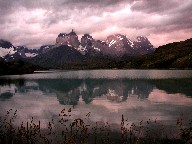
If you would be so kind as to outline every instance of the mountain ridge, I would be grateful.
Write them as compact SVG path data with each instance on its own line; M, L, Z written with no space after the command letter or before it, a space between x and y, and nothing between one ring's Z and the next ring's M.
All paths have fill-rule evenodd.
M119 69L127 69L131 68L138 69L168 69L172 68L175 69L192 68L192 51L191 47L192 43L192 39L184 40L186 41L176 42L162 46L161 46L156 49L154 47L149 41L146 37L140 36L136 37L136 41L132 41L124 35L119 34L111 35L107 37L106 41L96 40L89 34L84 34L81 38L80 42L76 33L73 30L69 33L60 33L56 39L55 45L45 45L36 50L32 50L28 51L26 47L15 47L9 42L1 40L0 42L0 46L7 54L0 58L6 61L17 60L12 58L17 57L29 63L39 65L46 68L69 69L101 69L105 68L110 69L114 68ZM26 53L31 51L31 55L36 55L33 57L27 58ZM22 51L26 55L22 57ZM0 52L1 56L2 54L1 50Z
M78 51L83 55L86 55L86 57L97 55L103 55L115 57L121 57L125 55L129 56L133 56L142 55L154 52L154 48L147 38L140 36L141 42L136 41L132 41L129 39L124 35L119 34L111 35L107 37L106 41L96 40L89 34L84 34L79 41L77 34L73 30L69 33L61 33L57 36L56 41L54 45L46 45L42 46L38 49L30 49L24 46L13 46L13 44L8 41L4 40L0 40L0 57L5 59L5 61L12 61L17 60L34 57L41 55L47 52L52 49L59 47L62 45L65 45L73 48Z

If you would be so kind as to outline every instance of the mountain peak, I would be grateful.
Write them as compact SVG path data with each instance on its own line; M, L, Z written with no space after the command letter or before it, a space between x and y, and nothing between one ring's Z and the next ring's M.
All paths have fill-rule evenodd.
M143 36L137 36L137 42L146 41L148 41L148 38Z
M79 47L80 42L78 41L78 37L76 33L75 33L73 29L72 30L71 32L67 34L68 33L60 33L56 39L56 43L55 46L57 47L63 45L67 45L76 49Z
M69 35L73 35L77 36L78 35L74 32L73 28L72 30L69 34Z
M59 37L63 37L68 35L65 33L61 33L57 36Z
M91 40L93 40L92 36L89 34L85 34L81 37L83 38Z

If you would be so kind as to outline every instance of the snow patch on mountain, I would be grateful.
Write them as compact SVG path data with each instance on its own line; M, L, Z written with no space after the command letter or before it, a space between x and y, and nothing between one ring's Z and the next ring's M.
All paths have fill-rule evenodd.
M96 47L94 47L94 50L100 51L100 49Z
M111 42L110 40L109 47L110 47L117 42L115 41L117 40L112 40Z
M2 58L9 54L10 55L17 53L16 52L14 48L15 47L5 48L0 47L0 57L2 57Z
M118 35L116 36L120 39L118 40L123 40L123 37L121 35Z
M26 57L34 57L38 55L37 53L25 53Z

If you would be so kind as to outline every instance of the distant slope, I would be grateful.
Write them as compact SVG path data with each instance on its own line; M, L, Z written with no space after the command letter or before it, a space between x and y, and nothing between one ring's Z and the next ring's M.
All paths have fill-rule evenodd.
M185 41L172 43L162 46L161 46L155 50L155 51L153 54L144 56L137 59L136 58L131 61L133 63L128 64L126 67L132 66L137 68L154 68L161 69L174 68L179 69L188 68L192 68L192 38Z

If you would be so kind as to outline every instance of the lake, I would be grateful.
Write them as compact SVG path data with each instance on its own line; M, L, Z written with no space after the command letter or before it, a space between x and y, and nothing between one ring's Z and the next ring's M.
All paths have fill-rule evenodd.
M46 123L53 118L57 118L58 115L63 108L67 109L72 108L72 116L75 117L82 118L86 117L86 114L90 112L89 122L108 122L115 127L115 125L120 124L122 114L129 120L127 121L136 123L142 120L146 121L150 119L160 121L165 125L174 126L176 125L176 120L180 114L183 114L185 120L191 120L192 116L192 70L93 70L63 71L52 71L40 71L33 74L4 76L0 76L0 103L1 115L4 115L7 110L11 109L18 110L17 115L19 122L30 120L32 116L35 120L41 120L42 124L42 127L46 127Z

